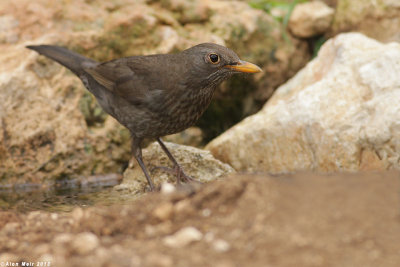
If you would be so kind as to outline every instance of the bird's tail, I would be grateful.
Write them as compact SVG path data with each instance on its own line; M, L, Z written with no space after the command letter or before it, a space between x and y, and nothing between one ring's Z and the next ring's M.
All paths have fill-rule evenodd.
M62 65L66 67L79 76L83 71L83 66L86 64L95 63L97 62L93 60L71 51L65 48L57 46L47 45L31 45L26 47L31 49L47 57L56 61Z

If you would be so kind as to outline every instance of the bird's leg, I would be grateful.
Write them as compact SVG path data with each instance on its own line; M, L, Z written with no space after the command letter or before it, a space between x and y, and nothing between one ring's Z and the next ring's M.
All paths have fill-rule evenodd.
M143 162L142 156L141 143L142 139L132 137L132 153L135 158L139 164L145 176L150 187L150 190L153 191L155 190L155 187L149 174Z
M160 138L158 137L156 140L160 145L163 150L174 165L172 171L177 177L177 183L180 183L184 181L189 182L199 182L194 179L186 174L185 173L182 168L172 155ZM164 168L162 167L160 168L166 171L171 172L169 168Z

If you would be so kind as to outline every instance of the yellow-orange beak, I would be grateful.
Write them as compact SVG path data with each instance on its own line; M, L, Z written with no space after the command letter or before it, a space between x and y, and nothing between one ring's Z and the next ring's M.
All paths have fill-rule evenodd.
M237 64L233 65L226 65L223 67L231 69L238 72L249 73L255 73L262 72L262 69L256 65L249 62L244 61L240 60Z

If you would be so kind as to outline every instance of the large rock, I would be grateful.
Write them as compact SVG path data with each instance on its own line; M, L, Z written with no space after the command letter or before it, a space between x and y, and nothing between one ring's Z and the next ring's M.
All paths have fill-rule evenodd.
M39 183L50 178L54 179L96 173L118 172L119 166L115 163L129 160L129 134L116 121L109 117L103 123L102 128L90 127L90 132L85 121L84 113L79 107L84 103L83 92L79 80L55 63L41 60L38 55L29 51L21 45L15 45L0 54L0 74L0 115L1 130L0 139L0 173L1 183L30 182Z
M310 1L312 2L307 2L296 5L290 17L289 21L288 26L291 32L296 36L302 38L309 38L327 32L330 28L333 19L334 13L334 9L328 6L320 1Z
M355 31L360 32L370 37L384 42L395 41L400 41L400 1L396 0L382 0L376 1L354 0L337 0L337 5L331 35L335 35L344 31Z
M188 146L173 144L175 143L164 142L170 151L187 175L192 177L202 183L215 180L230 173L234 172L233 168L227 164L221 162L213 157L209 151ZM169 182L176 183L176 176L172 173L171 173L156 167L168 167L172 169L173 165L158 143L154 142L150 146L143 150L143 160L152 177L152 179L156 186L160 186L162 183ZM148 187L147 181L140 167L136 161L132 161L133 165L125 171L123 181L121 184L115 187L116 190L123 190L139 194L145 192L147 185Z
M211 142L207 147L215 157L233 166L236 170L280 172L300 170L330 171L341 170L355 171L399 168L400 150L400 43L383 44L357 33L341 34L324 44L316 58L287 83L279 88L270 100L259 113L246 119Z

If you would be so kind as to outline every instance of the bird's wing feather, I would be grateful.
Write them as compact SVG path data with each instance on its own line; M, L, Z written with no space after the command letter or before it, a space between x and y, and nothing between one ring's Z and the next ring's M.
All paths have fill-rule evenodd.
M110 91L122 97L133 104L139 104L144 102L149 96L153 95L151 91L155 89L150 86L144 78L142 73L138 73L127 64L127 58L105 62L84 70L95 79L100 84ZM133 63L129 61L130 65Z
M115 83L112 80L108 79L102 75L101 74L98 70L94 69L85 69L85 71L91 75L95 80L106 88L111 91L115 91L114 90Z

